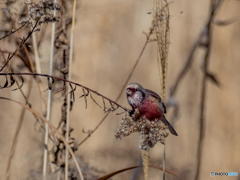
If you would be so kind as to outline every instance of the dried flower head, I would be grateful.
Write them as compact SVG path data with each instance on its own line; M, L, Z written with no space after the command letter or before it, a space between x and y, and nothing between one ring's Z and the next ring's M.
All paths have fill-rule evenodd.
M159 142L162 144L165 144L165 139L168 135L167 127L160 121L158 120L150 121L144 118L140 118L139 120L135 121L131 118L127 117L125 117L120 121L120 126L115 135L116 138L120 139L123 137L129 136L131 134L136 132L140 133L140 139L141 137L140 145L140 149L144 150L148 150L151 148L153 148L156 143Z
M59 12L61 9L59 4L53 2L55 1L52 0L42 0L37 3L29 2L25 2L28 8L27 14L26 16L21 18L20 21L20 23L27 23L33 26L37 23L40 25L40 24L45 23L55 22L58 21L59 17L59 15L55 12Z

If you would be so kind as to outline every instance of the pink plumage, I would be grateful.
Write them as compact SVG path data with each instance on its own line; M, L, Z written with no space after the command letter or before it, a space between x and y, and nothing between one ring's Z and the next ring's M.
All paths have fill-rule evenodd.
M158 119L162 119L163 113L160 109L159 104L155 102L153 101L155 100L151 100L153 99L149 97L149 98L144 99L141 105L139 105L138 109L141 115L150 120Z

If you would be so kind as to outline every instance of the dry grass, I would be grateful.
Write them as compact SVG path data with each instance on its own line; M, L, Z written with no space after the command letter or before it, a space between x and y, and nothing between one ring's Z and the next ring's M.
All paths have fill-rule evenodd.
M100 1L33 1L29 3L8 1L1 3L0 30L0 106L2 111L0 115L1 123L0 130L1 158L4 163L1 164L0 179L105 179L109 178L116 179L212 179L208 174L212 171L239 171L240 149L237 136L240 125L239 120L239 93L240 87L238 72L239 63L238 58L239 40L236 35L239 27L238 18L239 2L215 0L212 3L222 3L216 14L208 13L208 9L215 7L207 1L189 2L190 1L172 2L168 5L166 0L157 0L144 2L136 1L113 2L108 0ZM127 101L124 94L125 86L130 81L139 82L150 89L160 92L168 107L168 118L174 125L179 134L178 138L170 136L165 139L157 139L153 146L145 148L149 141L141 141L142 149L150 151L143 155L143 170L139 170L141 155L137 134L132 135L131 128L138 127L137 132L143 133L144 129L130 120L126 128L120 123L125 117L129 118ZM165 130L154 131L150 136L161 137ZM126 137L120 141L114 138L116 133ZM152 170L152 164L157 164L158 170ZM156 142L164 142L168 146L164 146ZM43 127L49 128L49 134Z

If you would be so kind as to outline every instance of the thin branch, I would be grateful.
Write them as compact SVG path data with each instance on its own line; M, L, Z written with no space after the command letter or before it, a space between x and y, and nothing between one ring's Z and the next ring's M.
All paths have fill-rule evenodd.
M47 74L30 73L26 72L27 73L0 73L0 76L32 76L45 77L45 78L54 80L59 81L70 83L70 84L75 85L79 87L83 88L88 91L94 93L92 94L96 94L96 95L101 97L108 101L117 106L123 110L127 112L130 110L126 108L119 104L115 101L98 92L97 91L87 87L81 84L65 79L55 76L51 76Z
M41 68L41 64L40 60L39 51L38 46L39 48L40 42L39 44L37 43L36 34L34 33L32 34L32 38L34 54L35 68L33 64L33 63L30 62L34 62L32 61L28 61L31 63L31 67L33 67L30 69L34 70L32 72L40 73L42 72ZM47 103L44 98L42 94L42 91L41 90L43 89L41 80L39 79L37 79L37 83L36 83L38 91L39 91L39 93L41 101L41 107L42 111L46 109L47 109ZM27 50L26 51L27 53Z
M167 105L175 107L174 108L174 114L172 119L177 119L178 114L179 110L178 103L174 101L174 97L176 94L181 84L189 71L190 70L194 60L194 56L196 52L199 48L204 47L203 45L205 45L204 42L203 42L206 35L206 29L209 23L209 21L208 19L201 31L197 39L193 44L189 54L186 61L185 62L177 76L177 77L170 89L170 96Z
M149 164L150 156L149 158L150 154L149 150L145 151L146 150L141 150L141 154L143 167L144 180L148 180L149 174Z
M231 25L235 23L239 23L240 21L240 16L236 17L233 17L229 19L225 20L214 20L214 22L213 23L219 26L226 26Z
M55 52L54 49L55 36L56 28L56 22L54 22L52 23L51 34L50 51L49 68L49 74L51 75L53 74L53 70L54 52ZM48 89L48 94L47 109L47 113L46 117L47 121L49 121L51 120L52 108L52 88ZM47 175L48 155L48 149L49 148L44 148L43 153L43 180L45 180ZM45 124L45 128L44 143L46 147L48 147L48 139L49 137L48 132L49 134L48 124ZM53 17L57 16L56 15L56 9L54 9L53 13ZM54 0L54 4L58 3L57 2L57 0Z
M212 23L214 20L217 11L221 5L223 1L224 0L213 0L215 1L211 1L210 13L207 27L206 28L206 39L205 52L203 64L203 76L202 83L200 107L199 126L199 136L197 150L197 162L196 169L195 180L198 180L200 176L200 170L202 162L203 147L203 143L205 135L206 127L206 119L205 115L206 109L206 100L207 88L208 72L208 68L210 60L210 55L212 50L212 46L213 32Z
M19 27L14 30L13 30L2 37L1 36L0 40L2 40L10 36L20 30L26 25L27 25L27 22L24 23Z
M111 112L107 112L103 117L94 128L93 130L88 133L86 137L82 140L80 141L82 142L78 143L78 146L80 146L90 138L102 124L108 116L110 113Z
M164 143L163 148L164 146L163 153L163 165L162 163L163 169L163 180L167 179L166 178L166 164L167 166L166 157L166 146Z
M118 95L115 99L115 100L113 101L118 102L125 89L125 88L132 76L136 68L139 63L146 48L148 43L150 42L150 38L153 32L153 28L150 28L150 30L148 34L146 34L146 39L142 48L136 60L127 77L123 84L121 89ZM103 123L105 121L109 114L109 112L102 117L102 118L97 124L94 128L79 144L79 146L83 144L88 139L92 136ZM125 108L122 108L123 110L128 111L130 111ZM117 105L116 103L113 104Z
M35 62L36 68L35 68L37 73L41 73L41 68L40 59L38 51L38 47L36 38L36 34L34 32L32 35L33 48L34 52Z
M13 53L9 55L7 60L1 68L0 71L1 73L3 70L8 64L17 53L23 46L26 42L31 36L34 32L38 26L38 23L40 19L38 19L34 25L32 29L28 34L21 42L20 44Z
M158 65L159 76L160 78L161 92L164 102L166 98L166 91L167 71L168 58L169 46L170 32L169 21L170 19L169 4L167 0L156 0L154 4L154 11L153 18L155 30L155 34L157 41L157 58L156 58ZM163 146L163 155L162 164L163 168L162 179L165 180L166 176L166 154L165 143Z
M143 168L143 166L139 165L138 166L134 166L130 167L115 171L111 173L97 179L98 180L105 180L109 179L114 176L123 172L134 169ZM150 169L151 168L157 169L163 171L163 168L152 165L149 165ZM177 176L175 173L175 172L168 170L166 170L166 172L172 175ZM133 179L135 180L135 178Z
M121 89L117 97L116 96L116 100L117 102L120 98L122 94L125 89L125 88L132 76L136 68L139 63L146 48L148 43L149 43L150 39L151 36L153 32L153 28L150 28L150 30L148 34L146 35L146 39L144 44L134 64L132 68L131 69L131 70L123 84Z
M77 2L78 1L74 0L73 5L72 20L72 24L70 38L70 47L68 69L68 80L71 80L72 66L73 57L74 41L74 32L75 28L76 12L76 8ZM71 104L70 103L71 99L71 93L67 93L67 107L66 124L66 132L65 137L67 142L69 141L69 137L70 121L70 112ZM68 180L68 172L69 164L68 160L69 158L69 154L68 149L66 149L65 158L65 180Z

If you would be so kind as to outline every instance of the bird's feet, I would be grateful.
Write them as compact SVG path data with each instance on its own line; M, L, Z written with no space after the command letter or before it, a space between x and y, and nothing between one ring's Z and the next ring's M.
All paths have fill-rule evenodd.
M137 110L131 110L130 112L129 110L129 115L132 119L133 121L137 121L140 117L140 112Z

